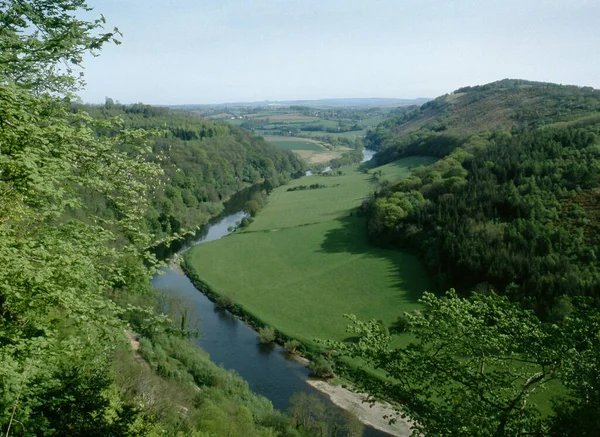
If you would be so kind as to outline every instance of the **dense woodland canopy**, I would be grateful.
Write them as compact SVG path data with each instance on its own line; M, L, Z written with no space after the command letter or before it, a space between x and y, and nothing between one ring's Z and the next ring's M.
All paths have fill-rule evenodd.
M117 37L119 31L103 32L104 18L85 20L90 11L84 1L0 1L0 264L0 431L7 436L61 435L76 436L127 435L246 436L351 435L338 419L335 430L328 428L326 414L318 434L274 410L269 400L250 392L246 381L212 363L204 352L191 345L188 338L196 332L184 305L176 299L159 296L148 283L158 264L147 248L176 231L195 227L222 209L221 201L243 187L261 180L277 186L302 168L292 154L278 151L241 130L142 105L87 107L74 103L76 90L81 86L79 67L85 53L96 52ZM138 354L131 350L132 331L143 335Z
M600 189L600 90L515 80L505 80L482 86L463 88L426 104L416 111L388 120L367 135L368 144L380 151L374 158L381 164L404 156L431 155L441 158L433 165L414 169L411 178L395 182L382 181L366 210L370 237L379 244L416 252L426 264L440 291L455 286L461 294L452 291L443 298L427 293L422 300L424 310L399 317L397 329L412 332L416 341L405 347L394 347L388 332L378 323L353 320L351 331L359 336L355 344L333 344L345 354L361 357L393 378L384 382L355 372L363 388L400 402L424 435L557 435L598 435L600 411L598 386L600 269L597 257ZM548 390L555 397L552 405L541 409L534 394Z
M415 170L410 179L381 187L376 200L372 203L369 230L373 238L400 247L411 247L419 253L434 276L441 290L451 286L466 290L479 286L501 291L535 309L543 316L548 316L555 300L562 295L599 297L600 273L597 257L598 197L600 162L599 125L600 91L582 88L516 81L503 81L485 86L463 89L424 105L420 114L390 130L411 130L416 124L422 126L407 136L384 144L376 159L386 161L400 155L432 154L443 158L432 167ZM459 121L480 107L503 115L504 126L513 123L510 132L498 125L492 130L471 131ZM438 107L448 106L435 118L421 125L431 105ZM442 119L448 119L449 134L442 134L430 128ZM523 122L522 111L545 115ZM454 104L456 94L469 103ZM507 102L519 101L506 108Z
M222 202L241 189L263 181L267 189L278 186L303 171L303 164L292 152L277 149L260 138L232 125L204 120L194 114L141 104L125 105L116 104L108 98L103 106L95 106L72 104L72 113L84 111L96 119L120 118L124 127L131 129L142 129L155 132L155 136L150 142L151 150L146 156L147 160L158 163L165 173L161 185L152 195L152 207L146 216L149 230L158 237L191 230L203 224L222 209ZM115 132L100 130L101 135L112 136Z

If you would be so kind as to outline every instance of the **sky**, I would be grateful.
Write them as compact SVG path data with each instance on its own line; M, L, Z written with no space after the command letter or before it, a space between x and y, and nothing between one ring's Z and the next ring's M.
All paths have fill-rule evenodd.
M369 97L409 98L436 97L464 86L482 84L505 78L515 78L600 88L600 0L178 0L87 0L94 10L89 17L106 16L108 30L116 25L122 33L121 45L106 46L98 57L87 57L85 64L86 88L78 94L84 102L99 103L110 97L123 103L184 104Z

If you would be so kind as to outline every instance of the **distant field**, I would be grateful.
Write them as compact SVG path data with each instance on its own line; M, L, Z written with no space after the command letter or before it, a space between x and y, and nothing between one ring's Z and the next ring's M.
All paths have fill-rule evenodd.
M248 229L217 241L196 246L186 256L201 278L218 293L228 295L267 324L305 342L311 342L315 338L345 339L349 336L345 331L347 321L342 314L353 313L364 319L376 318L389 327L402 312L417 308L417 300L429 286L427 275L419 261L410 254L374 247L367 240L365 219L351 213L373 189L370 175L364 174L355 167L343 168L344 175L332 177L314 176L301 178L274 190L267 205ZM409 158L382 167L384 176L391 179L410 174L410 168L435 161L430 158ZM325 184L327 188L288 192L287 188L316 183Z
M312 142L285 141L276 141L270 143L281 149L290 150L303 150L320 151L324 151L323 147L319 146L319 145Z
M303 159L313 164L326 164L332 159L340 157L344 151L349 150L350 149L337 147L334 151L325 147L324 147L320 141L304 138L280 136L264 136L265 140L277 147L287 150L291 150Z
M229 118L233 117L233 114L225 113L221 113L217 114L206 117L206 119L216 119L225 118Z
M305 121L310 121L319 120L319 118L317 117L306 116L291 114L285 115L271 115L263 116L265 115L257 116L248 116L257 120L264 120L268 119L271 121L298 121L296 120Z
M279 148L287 150L308 150L310 151L321 152L325 151L324 147L320 145L318 141L313 140L309 139L289 137L264 137L268 142Z

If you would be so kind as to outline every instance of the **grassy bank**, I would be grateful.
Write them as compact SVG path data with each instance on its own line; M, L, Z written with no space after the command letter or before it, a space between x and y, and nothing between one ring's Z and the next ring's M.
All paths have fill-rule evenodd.
M346 313L353 313L363 319L377 318L389 327L401 313L417 307L416 301L429 286L425 272L416 258L408 254L374 247L367 241L364 218L355 215L355 210L375 187L371 175L361 172L357 166L343 169L343 176L313 176L292 181L289 185L275 189L269 203L250 227L226 238L197 246L186 254L187 263L204 283L216 293L229 296L248 312L287 335L310 344L314 338L346 339L346 322L342 315ZM383 178L392 179L408 175L411 168L432 162L429 158L410 158L382 167ZM317 183L326 187L288 192L289 188Z

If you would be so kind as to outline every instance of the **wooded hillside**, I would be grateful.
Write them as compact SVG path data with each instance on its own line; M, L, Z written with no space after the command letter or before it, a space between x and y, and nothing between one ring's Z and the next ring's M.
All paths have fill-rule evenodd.
M396 120L378 128L380 134L394 124L387 132L395 139L378 144L383 148L376 156L379 162L405 155L434 154L443 158L432 166L416 170L413 177L395 184L382 186L371 208L369 228L372 237L382 243L411 248L420 254L441 289L453 286L466 290L478 287L492 287L548 316L555 300L562 295L599 297L600 273L597 257L600 183L600 91L584 88L518 81L502 81L483 86L459 89L451 95L441 97L423 106L413 120L400 123ZM396 134L414 129L426 118L428 122L409 135ZM438 133L431 126L445 126Z
M144 156L147 161L158 163L164 172L161 182L155 189L152 199L152 207L146 217L149 230L157 238L184 231L190 231L205 223L222 209L222 202L241 189L264 181L267 187L276 187L303 171L303 163L290 151L277 149L261 138L229 124L204 120L195 114L142 104L126 105L115 104L110 98L104 105L97 106L72 104L73 113L85 111L95 118L104 120L118 117L125 128L151 130L155 134L150 143L151 151ZM114 131L100 129L97 133L111 137Z

